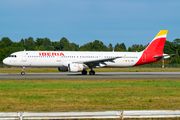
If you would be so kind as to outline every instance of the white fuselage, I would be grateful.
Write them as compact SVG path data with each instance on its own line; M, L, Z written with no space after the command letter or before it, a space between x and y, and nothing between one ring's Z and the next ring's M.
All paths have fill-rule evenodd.
M86 51L88 52L72 51L22 51L13 53L8 57L3 60L3 63L10 66L14 66L23 67L21 74L25 74L24 71L24 67L58 67L58 70L61 71L80 72L81 71L83 75L86 75L87 73L86 69L92 69L89 72L90 75L95 75L95 70L94 72L93 68L104 67L130 67L155 62L170 57L170 55L164 54L163 53L164 46L168 30L161 30L146 48L144 51L140 52L98 52L96 51L92 52Z
M116 59L111 61L106 61L102 63L106 65L101 67L129 67L133 66L138 62L142 55L142 52L92 52L86 51L88 52L72 51L19 51L21 52L17 52L13 53L2 62L6 64L7 65L11 66L26 67L62 67L60 66L68 67L68 64L77 62L79 63L89 61L95 61L97 60L111 58L118 57L120 57ZM145 62L146 61L146 57L142 60Z

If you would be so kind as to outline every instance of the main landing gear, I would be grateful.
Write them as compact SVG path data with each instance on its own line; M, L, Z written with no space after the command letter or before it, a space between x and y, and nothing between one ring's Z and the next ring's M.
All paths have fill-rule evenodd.
M21 75L25 75L25 67L23 67L22 70Z
M85 70L83 70L82 73L82 75L87 75L87 71Z
M95 71L94 70L90 70L92 71L89 71L89 75L95 75Z
M95 71L91 69L91 71L89 71L89 75L95 75ZM85 70L83 70L82 73L82 75L87 75L87 71Z

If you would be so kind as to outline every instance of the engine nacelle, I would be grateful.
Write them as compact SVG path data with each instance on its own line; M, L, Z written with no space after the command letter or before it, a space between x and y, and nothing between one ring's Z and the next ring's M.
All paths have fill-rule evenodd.
M71 63L72 64L68 64L68 70L71 72L78 72L83 71L83 67L84 69L83 64Z
M68 71L68 67L58 67L58 71L64 72Z

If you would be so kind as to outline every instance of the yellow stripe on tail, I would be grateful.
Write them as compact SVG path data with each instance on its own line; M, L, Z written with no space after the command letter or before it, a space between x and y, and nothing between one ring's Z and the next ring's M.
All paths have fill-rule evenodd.
M154 39L162 35L167 35L168 30L161 30L156 36Z

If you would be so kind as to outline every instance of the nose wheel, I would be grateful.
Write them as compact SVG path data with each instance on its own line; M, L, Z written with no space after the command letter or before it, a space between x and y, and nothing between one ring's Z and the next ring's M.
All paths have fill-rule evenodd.
M23 67L22 70L21 75L25 75L25 67Z

